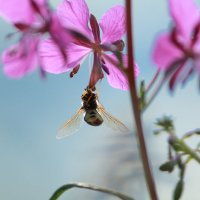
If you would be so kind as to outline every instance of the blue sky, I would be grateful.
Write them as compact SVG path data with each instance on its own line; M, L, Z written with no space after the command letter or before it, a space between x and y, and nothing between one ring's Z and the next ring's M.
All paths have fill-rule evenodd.
M148 199L141 166L138 154L135 136L127 134L113 133L108 127L91 127L84 123L79 132L70 137L60 140L55 138L58 128L80 108L80 96L88 82L89 74L88 69L89 61L85 61L79 73L71 80L67 74L57 75L48 75L47 80L41 80L37 71L19 80L12 80L7 78L0 69L0 89L1 93L0 106L0 155L1 159L0 170L0 198L8 200L18 199L41 200L48 199L55 189L67 182L82 181L113 188L134 196L138 199ZM164 114L173 116L176 123L177 132L180 134L199 126L200 101L196 78L188 83L184 89L178 87L174 94L170 95L165 87L143 116L146 137L152 165L161 200L167 200L171 198L173 186L177 178L177 173L170 175L159 172L158 167L166 159L166 136L155 137L152 133L154 120ZM161 30L165 30L170 25L166 1L162 0L147 1L146 0L134 1L135 47L136 59L141 71L139 79L150 80L156 69L151 60L151 53L153 42L156 36ZM133 120L128 93L111 88L104 79L100 85L100 100L109 112L131 127ZM193 162L186 175L187 185L183 200L191 199L198 200L198 181L200 177L199 167ZM102 1L86 0L91 11L99 19L106 10L115 4L123 4L123 1L116 0ZM90 192L83 192L71 191L60 199L102 199L106 197ZM5 39L5 35L14 30L0 18L0 48L1 52L13 42ZM52 1L53 6L60 1Z

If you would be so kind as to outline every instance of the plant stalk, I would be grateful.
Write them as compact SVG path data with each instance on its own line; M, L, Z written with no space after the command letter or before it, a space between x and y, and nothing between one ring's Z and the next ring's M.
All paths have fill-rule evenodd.
M160 73L160 69L159 68L155 74L147 87L145 92L148 93L150 89L151 89L158 78Z
M176 142L180 144L186 154L191 155L189 156L195 160L200 164L200 157L193 151L195 150L193 150L182 140L181 140L175 136L175 138Z
M69 183L65 185L62 186L56 190L49 200L56 200L65 192L73 188L79 188L91 190L96 191L102 192L117 197L122 200L134 200L134 199L130 197L119 192L118 192L97 186L85 183L77 182L79 183Z
M136 79L134 71L134 56L133 47L132 26L132 5L131 0L127 0L125 1L126 9L127 37L128 55L128 63L127 74L129 83L131 100L133 108L133 113L135 117L136 130L137 134L138 143L141 157L145 174L146 182L149 192L151 199L152 200L158 200L157 193L153 176L151 170L150 165L148 160L148 156L145 142L142 124L141 118L141 114L140 110L139 101L137 94L136 83Z
M142 110L143 114L144 112L149 106L153 101L160 91L164 84L166 80L166 78L163 78L157 86L153 92L151 96Z

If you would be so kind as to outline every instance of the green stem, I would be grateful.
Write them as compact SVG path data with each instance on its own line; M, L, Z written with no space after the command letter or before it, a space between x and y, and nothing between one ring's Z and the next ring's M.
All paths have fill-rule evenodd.
M134 199L128 196L118 192L104 188L97 186L85 183L80 183L80 182L78 183L71 183L64 185L57 189L51 197L50 200L56 200L65 192L70 189L75 188L79 188L92 190L101 192L112 195L119 198L119 199L124 200L134 200Z
M187 164L192 160L192 157L190 156L189 155L184 164L186 165Z
M175 136L175 138L176 142L180 144L183 149L184 152L189 155L194 159L200 164L200 158L187 144L182 140L181 140Z
M189 138L195 135L199 135L200 130L198 129L194 129L196 130L190 131L188 132L183 135L182 140L188 139Z

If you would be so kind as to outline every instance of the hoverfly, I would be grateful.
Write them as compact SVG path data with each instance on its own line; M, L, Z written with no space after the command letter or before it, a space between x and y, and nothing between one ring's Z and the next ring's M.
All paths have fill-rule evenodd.
M98 96L93 90L86 88L81 97L82 101L82 106L73 117L69 120L62 126L58 132L57 137L59 139L64 138L62 137L68 136L76 132L80 128L83 117L84 115L84 121L88 124L92 126L100 126L103 122L114 130L124 132L128 132L129 130L124 124L114 117L105 111L104 107L99 103Z

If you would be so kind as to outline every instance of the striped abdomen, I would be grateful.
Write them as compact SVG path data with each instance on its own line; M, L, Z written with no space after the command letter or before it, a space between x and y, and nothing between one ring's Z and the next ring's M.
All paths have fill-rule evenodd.
M102 124L103 123L103 119L100 114L95 110L97 109L88 109L90 110L86 110L86 113L84 118L85 122L86 122L90 125L94 126L98 126Z

